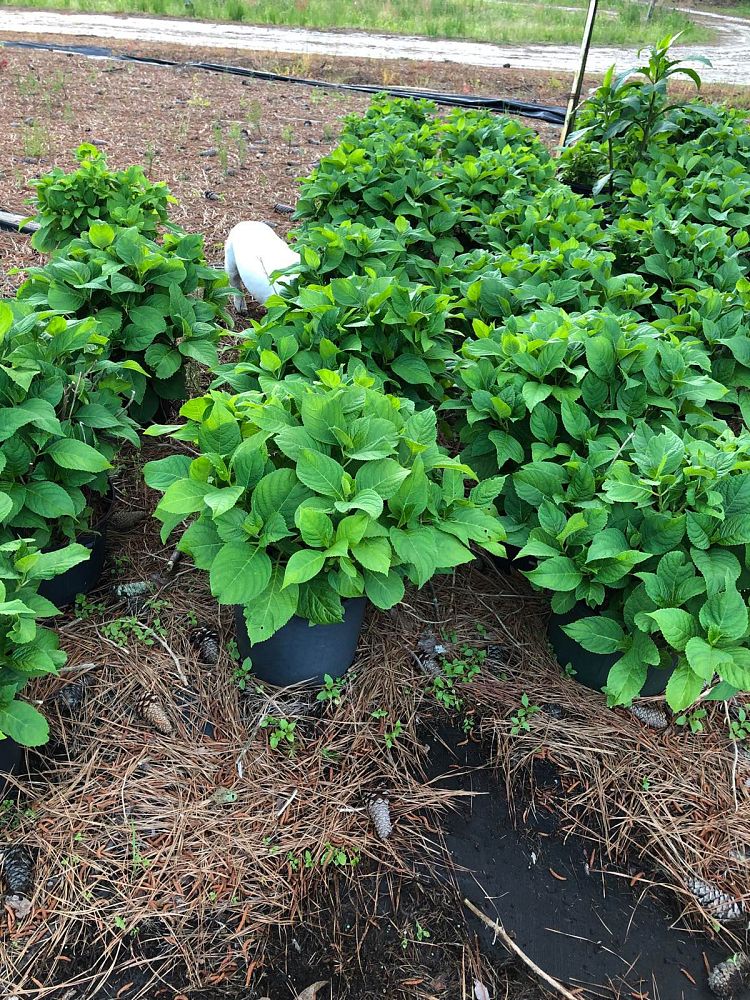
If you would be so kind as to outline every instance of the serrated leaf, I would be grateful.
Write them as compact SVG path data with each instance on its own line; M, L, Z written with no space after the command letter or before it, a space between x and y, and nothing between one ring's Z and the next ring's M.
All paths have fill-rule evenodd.
M283 589L283 573L278 566L273 568L268 586L243 612L251 644L265 641L286 624L296 612L299 590L295 584Z
M563 556L555 556L545 560L535 569L524 574L538 588L564 592L573 590L582 582L582 575L570 558Z
M669 680L666 689L666 701L673 712L682 712L693 704L700 695L704 686L704 682L702 678L693 672L688 663L682 663L677 666Z
M210 582L212 592L220 604L239 605L248 605L263 592L269 583L272 567L270 559L265 552L256 550L250 545L237 542L226 543L218 552L210 569Z
M300 550L291 555L286 565L282 587L285 588L291 585L305 583L320 573L324 566L326 557L324 553L310 550Z
M74 439L65 438L53 442L48 446L47 451L57 465L65 469L92 472L100 472L111 468L109 461L98 451L90 445Z
M563 631L585 649L591 652L603 654L609 654L617 652L622 649L624 638L624 632L618 622L606 616L589 616L561 627Z
M698 634L699 629L693 615L683 609L671 608L666 608L646 613L646 617L653 619L666 640L672 648L680 652L684 650L688 641Z
M297 476L303 484L317 493L342 500L344 494L342 485L345 472L344 468L335 460L329 456L309 449L302 449L296 467Z

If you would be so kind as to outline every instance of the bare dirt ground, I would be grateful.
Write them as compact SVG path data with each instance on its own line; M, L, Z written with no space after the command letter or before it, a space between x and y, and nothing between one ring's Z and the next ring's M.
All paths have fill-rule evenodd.
M391 58L396 53L399 59L499 67L508 63L530 69L574 72L579 60L578 46L532 45L517 46L342 31L333 32L159 18L65 13L0 9L0 31L23 35L27 33L156 42L189 46L214 45L229 49L317 54L374 59ZM750 21L725 14L695 10L692 15L705 21L718 35L716 44L676 49L677 54L689 56L700 52L711 60L713 67L703 70L706 81L739 85L750 84ZM590 50L589 65L592 72L602 72L614 62L624 67L632 63L635 50L596 46Z

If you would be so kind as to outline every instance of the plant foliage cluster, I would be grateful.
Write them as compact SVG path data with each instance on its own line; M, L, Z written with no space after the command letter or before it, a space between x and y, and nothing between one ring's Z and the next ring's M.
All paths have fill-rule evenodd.
M52 253L46 265L30 268L15 300L0 303L0 733L31 746L47 739L47 723L33 706L17 698L28 679L55 670L65 659L54 632L40 624L58 611L42 594L45 583L90 557L90 549L79 540L95 533L110 503L110 477L123 445L139 446L141 423L152 415L161 399L185 400L186 362L215 368L220 327L227 319L224 309L228 289L225 275L205 266L201 239L171 227L159 237L157 228L166 222L171 197L163 184L152 184L138 167L112 172L95 148L85 145L78 150L79 168L68 175L57 169L36 182L37 219L41 226L34 238L35 248Z
M340 144L303 183L297 210L298 276L240 343L240 361L219 368L215 388L272 397L298 382L308 386L321 367L355 380L364 367L382 390L409 400L416 414L437 411L439 439L457 461L488 483L509 544L535 567L526 573L534 586L551 594L553 613L574 617L565 629L586 651L613 657L607 690L611 704L628 703L641 691L649 669L664 670L669 704L681 711L708 689L712 698L750 689L748 606L750 523L748 278L746 216L750 132L740 115L723 108L673 101L666 85L679 73L700 84L696 71L672 59L668 39L650 51L643 65L617 79L611 73L581 111L579 134L561 161L561 181L537 136L517 123L479 112L455 111L440 117L429 103L378 98L366 116L346 119ZM581 197L563 181L587 181L593 195Z
M609 75L581 110L579 132L557 167L533 131L506 118L464 109L441 116L430 102L378 97L364 116L346 118L340 143L302 183L295 240L302 259L289 283L225 356L218 349L228 290L224 277L205 265L200 241L168 224L169 192L134 169L112 172L99 152L82 146L78 171L41 178L37 186L38 248L52 252L48 265L31 269L14 302L0 309L0 374L5 416L0 443L0 644L0 730L28 742L41 738L32 708L14 699L25 679L60 662L53 635L36 624L55 610L37 594L38 583L86 554L75 537L91 524L117 452L168 401L188 396L187 364L210 368L213 386L181 407L182 422L152 424L145 432L185 442L189 450L146 465L146 482L163 494L157 509L164 536L180 531L179 546L206 570L218 602L243 606L251 643L265 640L297 613L315 624L341 621L346 599L363 596L384 610L401 600L405 590L470 560L476 547L521 555L531 585L551 595L553 614L567 616L566 632L590 653L612 657L606 692L611 704L627 704L639 694L649 670L664 670L670 706L683 711L701 695L719 698L749 689L750 373L748 214L750 133L743 118L727 109L674 101L667 84L680 73L700 85L696 71L671 58L668 38L628 75ZM591 195L577 194L568 183L588 185Z

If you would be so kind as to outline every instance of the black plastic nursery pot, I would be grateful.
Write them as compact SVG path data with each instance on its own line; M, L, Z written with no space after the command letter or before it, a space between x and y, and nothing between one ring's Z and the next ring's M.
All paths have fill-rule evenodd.
M551 615L548 626L548 639L562 668L570 664L575 671L574 679L590 689L601 691L607 682L607 678L610 670L620 657L620 653L608 654L599 654L590 652L584 649L563 631L562 626L587 617L594 617L590 608L582 601L569 612L563 615ZM641 692L642 696L652 696L664 693L673 669L667 668L649 667L645 683Z
M105 558L107 528L113 504L113 494L110 489L105 510L89 531L84 532L77 536L76 541L90 550L89 558L49 580L42 581L38 589L39 594L60 608L73 604L78 594L88 594L98 583L102 574Z
M521 549L506 542L503 542L506 552L506 556L493 556L492 558L497 571L503 574L508 574L514 569L520 571L529 571L534 569L537 564L537 559L529 555L518 560L518 554Z
M9 736L4 739L0 740L0 800L4 797L10 786L7 777L19 771L22 758L22 749L19 744L14 741Z
M363 597L343 600L344 618L340 623L324 625L312 625L305 619L295 616L269 639L251 646L248 635L242 606L235 606L235 619L236 639L240 656L251 658L254 677L277 686L287 686L303 682L323 683L326 673L333 678L341 677L353 662L368 600Z

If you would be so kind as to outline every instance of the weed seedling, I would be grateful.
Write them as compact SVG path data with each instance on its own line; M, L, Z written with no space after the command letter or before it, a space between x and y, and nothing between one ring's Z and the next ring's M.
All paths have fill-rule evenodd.
M107 609L105 604L100 601L93 601L83 594L78 594L75 599L74 612L76 618L82 621L88 620L95 615L101 615L106 613Z
M263 111L261 103L257 100L253 99L252 100L240 99L240 108L245 115L247 121L254 129L258 137L263 137L261 126Z
M536 705L531 705L528 696L525 692L521 699L521 705L513 716L511 716L511 735L516 736L522 732L526 732L530 731L530 721L531 717L540 711L540 707Z
M729 724L730 732L730 739L737 742L746 741L750 735L750 721L744 708L740 707L738 710L736 719L731 719Z
M470 683L480 673L481 667L487 656L486 650L464 645L461 649L461 657L443 661L440 674L434 678L432 686L433 695L443 706L448 711L460 711L463 706L463 700L459 696L456 690L456 683Z
M692 733L698 733L703 731L704 727L703 722L707 715L706 709L700 708L696 708L691 711L678 716L675 720L675 724L679 726L689 726Z
M334 680L329 674L324 674L324 686L318 693L316 697L317 701L330 704L337 706L341 704L343 695L344 681L341 679Z
M252 662L250 658L245 658L235 669L233 673L233 677L240 691L245 691L251 679L252 666Z
M402 733L402 724L400 720L397 720L393 726L392 730L385 732L384 736L385 744L388 749L392 749L395 745L398 738Z
M272 749L278 749L281 745L291 754L294 752L296 740L295 732L297 723L281 718L268 715L260 723L261 727L270 730L269 738L269 742Z
M247 160L247 143L240 124L235 122L228 129L228 136L234 145L236 150L239 166L244 167Z
M291 148L295 138L295 132L291 125L287 124L281 129L281 137L283 141L287 143L289 152L291 152Z

